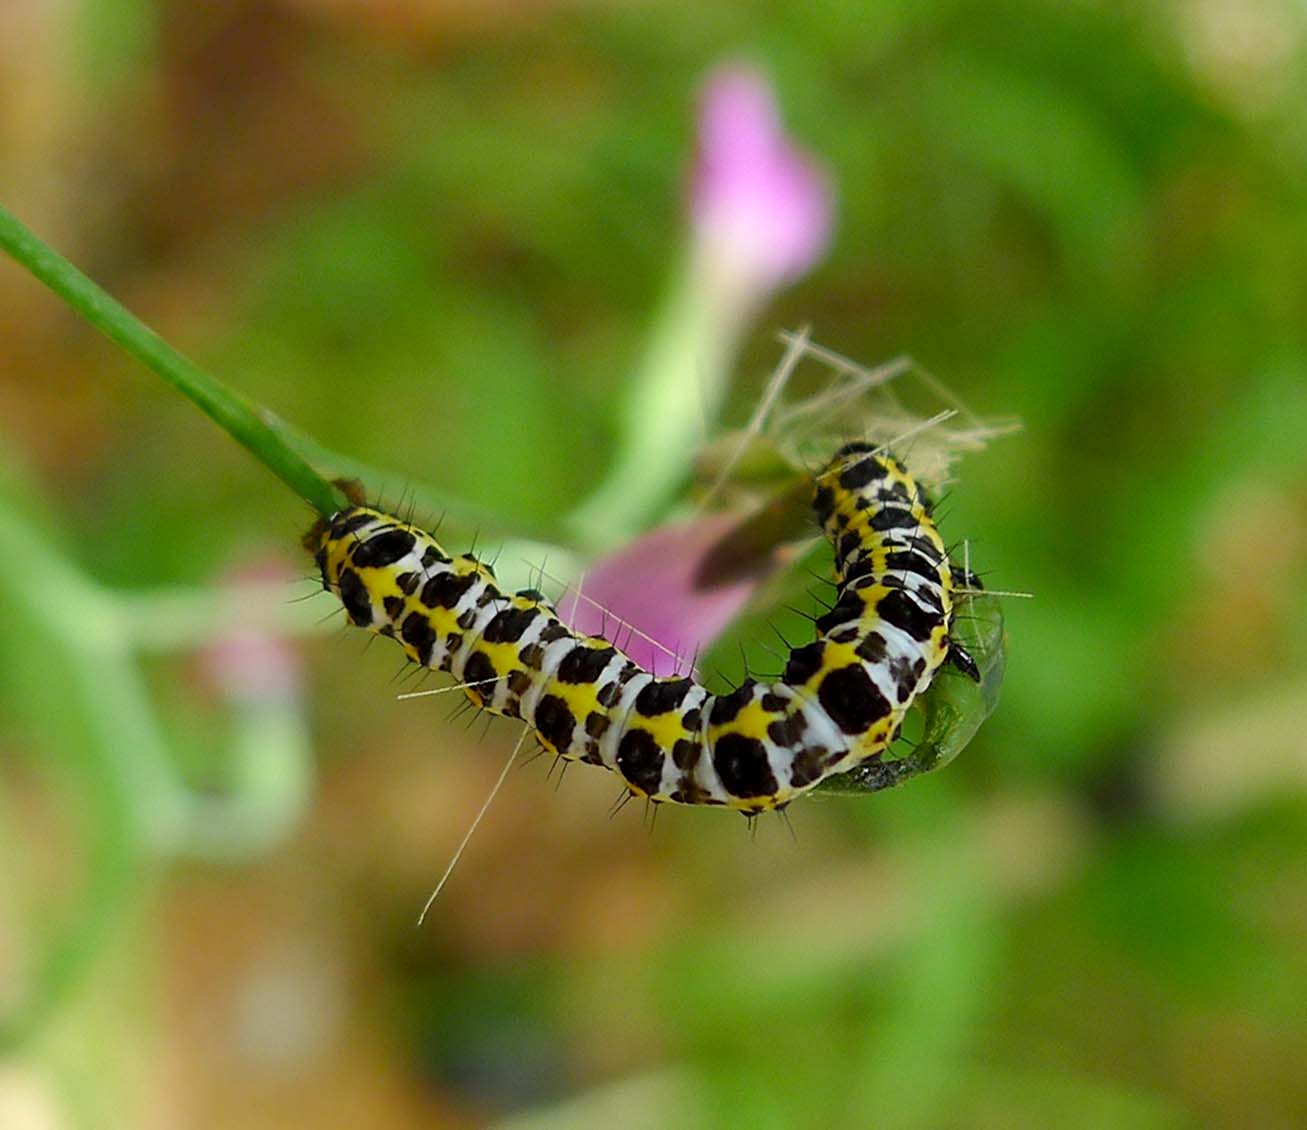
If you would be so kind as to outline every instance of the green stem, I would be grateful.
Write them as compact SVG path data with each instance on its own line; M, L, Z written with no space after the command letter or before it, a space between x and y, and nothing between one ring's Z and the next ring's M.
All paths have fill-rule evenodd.
M729 381L731 361L739 333L740 319L715 295L701 265L693 262L665 305L644 356L631 381L614 462L603 482L563 520L566 526L585 550L604 553L644 532L665 511L680 482L692 473L695 454L704 444L721 407Z
M340 509L340 502L333 488L262 420L256 408L236 392L186 358L60 255L51 249L4 208L0 206L0 247L105 335L180 391L324 517Z

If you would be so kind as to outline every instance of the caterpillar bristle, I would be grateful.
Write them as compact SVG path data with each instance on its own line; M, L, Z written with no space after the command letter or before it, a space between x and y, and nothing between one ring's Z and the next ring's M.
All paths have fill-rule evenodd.
M428 914L462 857L472 837L504 784L511 769L525 741L528 731L524 730L513 747L494 784L450 859L443 873L431 893L417 919L417 926L422 926Z
M630 802L634 795L628 786L624 786L621 791L620 794L610 807L607 815L610 820L615 818L618 813Z

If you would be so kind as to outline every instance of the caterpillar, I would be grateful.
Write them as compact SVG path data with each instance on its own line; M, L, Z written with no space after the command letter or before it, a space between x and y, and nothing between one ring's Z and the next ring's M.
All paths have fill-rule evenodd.
M657 802L730 807L748 815L781 808L822 781L878 759L896 738L907 710L946 660L977 680L976 663L950 635L956 587L979 583L952 564L932 517L932 501L897 459L865 442L843 446L814 478L812 507L834 549L836 602L816 623L818 638L791 651L778 682L747 681L729 694L714 695L691 677L657 677L637 666L606 638L573 634L540 592L530 589L507 595L498 588L492 568L471 555L450 557L430 533L377 509L355 504L315 523L304 539L327 590L339 598L352 624L397 640L414 663L453 674L473 703L492 713L526 721L544 748L565 759L600 765L618 773L631 793Z

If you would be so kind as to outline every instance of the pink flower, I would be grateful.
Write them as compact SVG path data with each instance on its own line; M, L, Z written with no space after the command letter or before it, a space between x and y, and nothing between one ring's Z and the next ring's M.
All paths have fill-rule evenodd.
M607 636L636 663L660 676L693 674L696 659L737 615L765 576L773 570L778 558L772 553L744 562L734 559L731 577L717 580L702 577L706 560L724 536L739 524L738 515L715 514L656 528L603 559L585 575L578 594L570 590L558 604L559 616L577 632Z
M832 193L826 176L808 156L791 144L783 129L772 88L761 73L745 64L727 64L709 75L701 99L697 157L691 181L691 214L700 251L714 274L727 276L751 295L750 307L778 287L805 274L818 261L827 246L832 220Z
M285 635L259 625L255 617L232 619L205 647L200 655L203 674L224 697L243 705L292 702L298 700L301 683L301 667L298 651ZM277 558L250 563L229 571L219 582L240 606L253 605L296 577L285 562Z

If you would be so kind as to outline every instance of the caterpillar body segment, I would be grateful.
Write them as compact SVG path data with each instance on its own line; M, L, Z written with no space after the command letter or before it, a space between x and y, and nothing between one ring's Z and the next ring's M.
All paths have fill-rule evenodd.
M896 460L863 444L849 444L815 478L813 507L834 549L837 603L816 622L818 638L792 652L777 683L746 682L730 694L713 695L691 678L660 678L638 667L606 638L573 634L539 591L503 593L489 567L471 556L449 556L430 533L373 508L355 505L317 523L306 537L327 589L339 597L352 623L397 640L414 663L452 673L473 702L491 712L526 721L543 746L564 758L603 766L619 774L633 793L656 801L724 806L751 813L779 807L827 779L878 758L896 737L905 712L949 656L955 573L933 519L926 494Z

